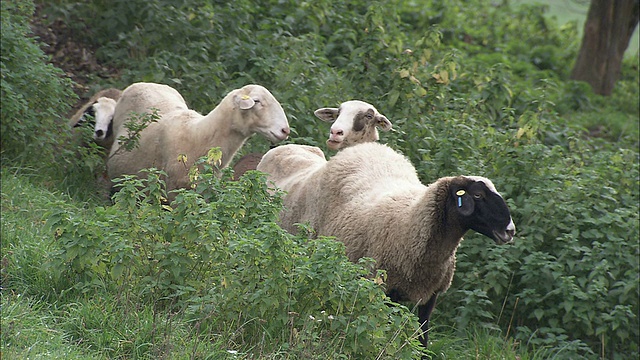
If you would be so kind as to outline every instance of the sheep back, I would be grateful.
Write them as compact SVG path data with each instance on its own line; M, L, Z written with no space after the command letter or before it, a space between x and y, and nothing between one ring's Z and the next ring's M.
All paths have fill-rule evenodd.
M163 84L147 83L134 83L124 90L118 102L114 115L114 123L113 128L115 133L119 136L126 135L126 129L122 126L131 116L133 112L140 114L146 112L150 113L152 108L157 109L159 114L163 115L170 112L180 110L188 110L185 100L178 91L169 86Z
M311 220L311 226L314 226L313 219L315 220L316 208L306 200L310 194L305 191L309 188L304 184L315 181L315 170L321 168L326 162L324 154L319 148L305 145L288 144L273 148L266 153L258 165L256 170L266 173L268 181L273 181L273 185L287 192L283 200L288 211L282 211L279 224L286 230L292 233L298 232L295 224Z
M126 174L137 174L140 169L155 167L167 171L165 154L173 153L177 145L182 143L186 147L190 142L189 137L182 133L173 133L163 126L163 122L185 122L202 116L194 111L189 110L182 96L174 89L166 85L150 83L135 83L125 89L116 106L113 122L113 128L115 140L111 149L110 156L107 164L108 174L111 179ZM120 150L121 144L120 137L128 137L128 131L124 125L134 114L150 113L156 108L160 117L157 122L151 123L140 133L138 146L130 151ZM175 141L168 141L173 137ZM174 162L179 163L175 158ZM169 136L165 136L168 132ZM186 170L182 171L186 174Z
M354 262L363 257L370 257L376 259L376 267L387 271L387 289L398 289L403 295L419 304L429 299L433 293L446 290L449 286L454 272L455 249L450 249L444 264L438 259L432 259L423 240L430 237L431 223L437 211L426 213L410 213L421 203L430 202L438 196L436 192L421 183L414 168L407 158L387 146L376 143L366 143L344 149L328 161L321 171L316 170L316 176L320 179L314 189L307 189L315 195L307 199L319 207L315 224L317 233L321 235L334 236L345 244L347 257ZM416 272L421 269L438 269L422 274ZM418 282L429 286L417 286Z
M267 153L257 168L267 173L276 186L287 193L284 199L284 209L280 219L283 228L291 231L295 223L309 223L319 235L334 236L345 244L347 257L354 262L363 257L375 258L378 268L387 270L387 289L396 289L409 299L419 304L427 301L434 293L446 290L449 286L454 272L456 243L445 251L446 255L428 253L428 247L423 239L431 237L432 222L437 212L436 208L427 212L415 210L417 204L434 201L446 195L447 189L438 189L445 180L430 185L431 189L421 183L414 168L407 158L385 145L377 143L363 143L344 149L327 161L309 161L307 153L318 152L302 145L287 145L276 148Z

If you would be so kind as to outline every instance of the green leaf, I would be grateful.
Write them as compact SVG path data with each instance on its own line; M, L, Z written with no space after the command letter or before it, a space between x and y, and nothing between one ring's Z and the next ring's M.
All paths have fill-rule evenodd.
M544 314L544 310L540 309L535 309L533 312L533 313L537 320L541 320Z

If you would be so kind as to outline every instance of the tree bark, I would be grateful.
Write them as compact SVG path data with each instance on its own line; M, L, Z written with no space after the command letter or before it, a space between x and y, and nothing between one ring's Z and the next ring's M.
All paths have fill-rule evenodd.
M640 0L591 0L590 6L585 24L581 47L571 75L571 79L584 81L590 84L594 92L601 95L610 95L619 76L624 53L638 23Z

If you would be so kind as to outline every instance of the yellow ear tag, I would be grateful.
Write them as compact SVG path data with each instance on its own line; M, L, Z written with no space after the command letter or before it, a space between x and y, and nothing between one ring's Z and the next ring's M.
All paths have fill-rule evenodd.
M240 98L242 98L242 100L246 100L250 99L250 96L246 95L244 95Z
M456 193L457 196L462 196L466 193L465 190L458 190Z

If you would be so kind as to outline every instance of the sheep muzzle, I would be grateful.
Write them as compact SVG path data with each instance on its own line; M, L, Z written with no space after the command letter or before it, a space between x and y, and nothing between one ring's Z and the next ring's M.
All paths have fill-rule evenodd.
M515 234L515 226L512 220L510 222L507 227L504 231L501 231L495 230L492 232L494 241L498 244L500 245L513 242L513 238Z

